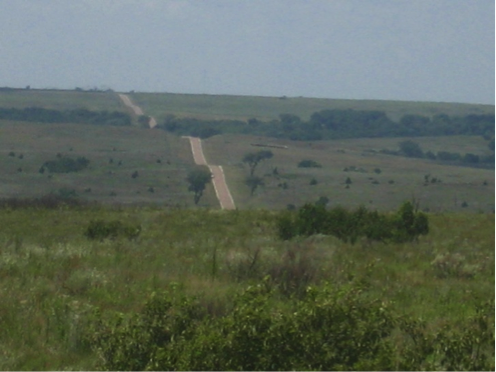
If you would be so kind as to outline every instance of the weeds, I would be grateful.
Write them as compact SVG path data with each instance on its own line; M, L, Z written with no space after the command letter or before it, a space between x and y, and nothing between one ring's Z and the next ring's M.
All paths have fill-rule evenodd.
M395 330L391 336L395 341L392 353L377 350L378 360L371 359L356 348L363 363L347 367L347 362L335 362L342 368L444 369L449 367L467 369L486 365L491 356L489 334L483 335L483 328L473 328L481 298L490 298L494 292L494 215L429 215L429 234L417 242L369 242L360 237L353 245L334 236L320 234L283 241L278 238L277 220L287 212L191 210L125 207L63 207L54 209L40 208L0 208L0 292L4 301L0 301L0 344L2 349L0 363L3 369L84 369L95 370L104 355L134 356L124 347L141 344L135 361L147 360L147 368L256 368L309 369L311 365L299 359L305 349L310 355L319 355L321 366L332 367L326 360L327 351L318 347L328 341L324 336L334 331L318 321L340 313L311 317L322 308L347 309L347 301L358 308L385 304L394 318L425 319L413 334L426 340L425 348L434 346L434 355L415 348L406 329ZM104 226L117 220L126 226L142 226L139 239L129 242L124 234L115 238L89 239L83 235L90 221L103 221ZM168 295L173 304L161 319L157 314L144 319L145 300L155 291L160 298L171 282L181 283ZM371 313L359 312L351 318L363 325L362 331L380 329L380 316L361 323ZM161 330L174 336L174 346L169 340L160 350L150 351L148 341L161 335ZM470 347L479 364L471 364L469 359L445 359L441 346L452 350L450 355L461 355ZM253 364L238 351L241 344L253 352ZM354 344L349 339L335 344L351 351ZM221 359L227 349L238 367ZM489 330L494 318L487 313L484 318ZM467 276L471 265L477 265L476 275ZM444 260L462 272L445 269ZM279 347L256 349L262 342ZM349 292L352 285L360 291L355 297ZM352 338L365 342L360 333L354 333ZM449 270L446 276L436 274L436 270ZM254 325L256 333L242 331ZM113 337L122 337L118 344ZM313 290L321 295L312 297Z

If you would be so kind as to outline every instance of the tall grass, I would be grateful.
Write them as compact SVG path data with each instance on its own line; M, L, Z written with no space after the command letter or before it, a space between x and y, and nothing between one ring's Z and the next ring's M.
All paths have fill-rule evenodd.
M330 236L315 236L283 242L278 239L275 224L278 212L260 211L220 211L122 207L115 208L92 205L50 209L38 207L0 208L0 369L95 369L96 357L86 341L91 318L109 311L128 313L138 311L152 292L162 290L174 282L179 284L183 293L199 295L201 302L211 315L219 316L230 310L233 293L266 277L282 298L297 298L307 286L324 282L344 284L352 280L361 280L368 296L389 302L392 308L427 321L430 327L440 327L447 322L456 322L474 314L477 300L494 296L494 214L453 214L429 215L432 231L417 242L397 244L371 243L364 240L350 246ZM98 219L109 221L118 220L130 225L141 224L143 230L137 239L118 238L95 241L86 238L83 233L91 221Z

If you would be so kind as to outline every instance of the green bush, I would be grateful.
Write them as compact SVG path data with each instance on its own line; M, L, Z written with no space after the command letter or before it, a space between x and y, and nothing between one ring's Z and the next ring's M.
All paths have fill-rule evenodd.
M141 231L141 225L129 225L125 224L120 221L109 221L109 222L102 220L91 220L84 234L88 239L93 240L115 239L121 237L128 238L126 239L132 240L136 238L140 235Z
M307 236L318 234L332 235L346 242L355 243L359 237L364 237L370 240L402 242L416 240L421 235L426 235L429 231L428 217L424 213L416 211L411 202L405 202L395 215L380 214L376 211L370 211L362 206L352 212L340 206L327 210L322 203L306 204L295 213L286 213L280 216L276 223L279 239L288 240L298 235Z
M57 159L55 160L45 162L42 166L42 168L46 168L49 172L54 173L63 173L76 172L80 171L84 169L88 166L90 161L84 157L79 157L76 159L64 156L57 156Z
M305 168L321 168L322 166L321 164L313 160L303 160L298 163L298 167Z
M231 310L222 315L211 316L198 299L172 291L152 295L140 312L127 316L118 313L108 316L96 315L86 339L99 356L101 363L98 367L105 370L348 370L489 370L494 367L494 301L479 304L475 316L467 320L462 330L449 323L437 330L427 330L423 322L396 313L382 300L369 297L359 280L339 287L326 284L319 287L307 287L304 296L296 301L291 299L279 300L266 279L259 283L236 295Z

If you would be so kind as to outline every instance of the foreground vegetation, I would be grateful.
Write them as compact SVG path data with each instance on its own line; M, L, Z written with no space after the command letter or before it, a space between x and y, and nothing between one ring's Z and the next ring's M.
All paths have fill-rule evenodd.
M97 205L67 205L55 203L33 205L4 203L0 210L0 315L0 369L7 369L239 369L480 369L494 369L494 214L427 214L430 233L418 237L417 241L381 242L359 237L353 245L330 235L299 236L285 241L278 236L278 221L285 213L265 211L226 211L117 207L105 207Z

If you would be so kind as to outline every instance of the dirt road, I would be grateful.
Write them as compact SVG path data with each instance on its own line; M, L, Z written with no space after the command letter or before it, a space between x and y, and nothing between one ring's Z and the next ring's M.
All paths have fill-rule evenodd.
M202 144L200 138L192 137L183 137L189 139L191 146L193 157L196 164L200 165L204 165L208 166L213 176L212 181L217 197L220 203L221 209L227 209L231 210L236 208L233 199L226 182L225 177L223 170L221 166L213 165L209 165L206 161L202 148Z
M140 107L133 104L131 100L127 95L119 93L120 94L118 94L120 98L126 106L130 107L137 116L145 115ZM155 118L151 117L150 118L149 124L150 128L154 128L157 124Z
M189 139L191 146L193 157L196 164L208 166L213 177L212 182L221 207L221 209L236 209L235 205L227 184L223 170L221 166L207 164L205 157L203 153L202 146L200 138L192 137L183 137ZM132 109L135 115L140 116L145 114L139 106L133 104L131 100L127 95L119 93L120 98L124 104ZM158 125L154 117L150 117L149 126L153 128Z

